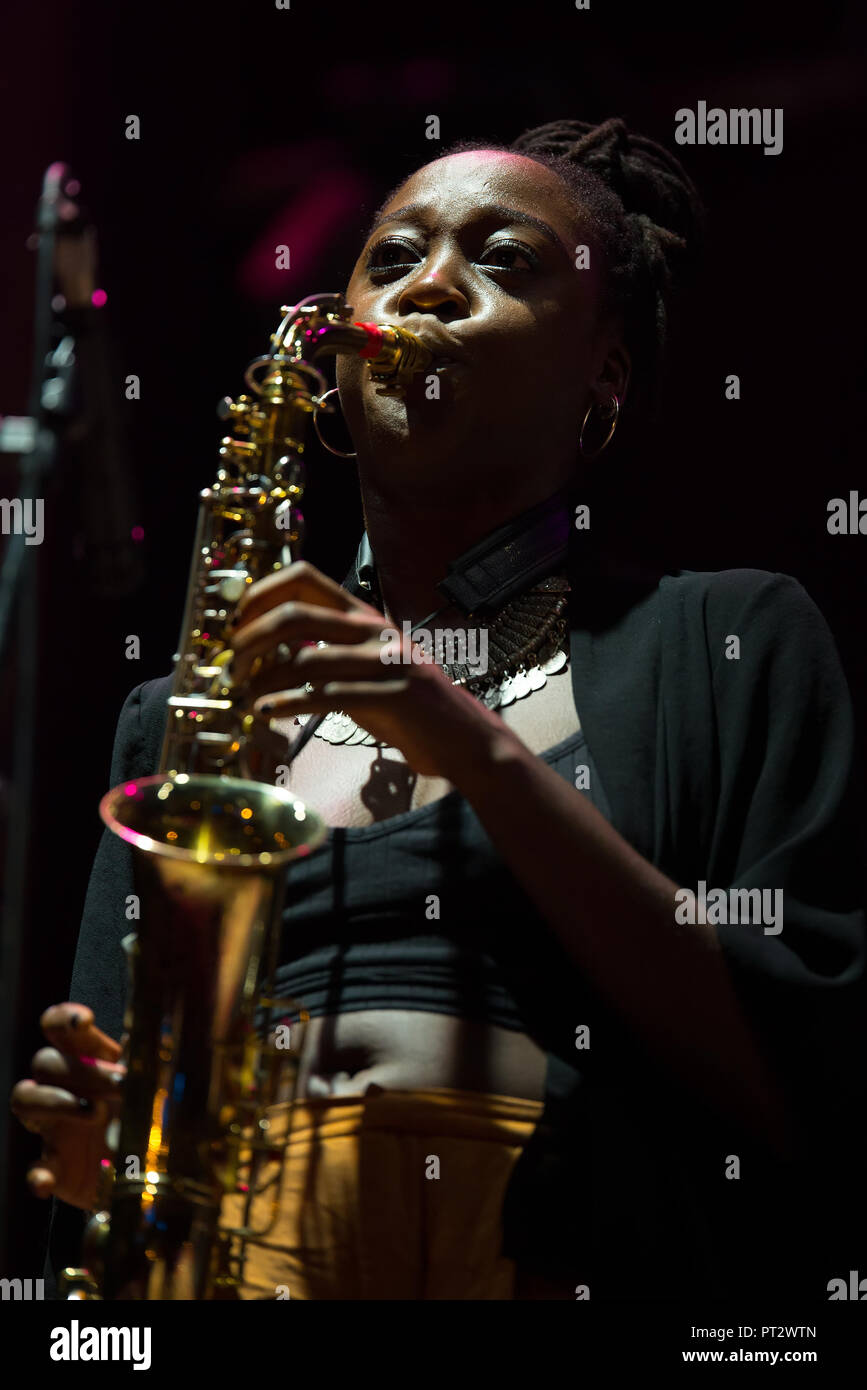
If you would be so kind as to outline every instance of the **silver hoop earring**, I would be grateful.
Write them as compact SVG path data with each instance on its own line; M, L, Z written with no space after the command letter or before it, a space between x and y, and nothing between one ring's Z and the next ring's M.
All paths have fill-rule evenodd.
M318 439L326 450L336 456L347 459L355 459L358 453L342 451L330 445L324 438L321 433L318 422L318 414L320 406L333 394L337 394L339 388L333 387L319 398L313 412L313 418L314 428Z
M607 446L612 438L618 423L620 411L620 401L616 394L612 391L611 400L611 406L612 412L608 432L602 444L591 454L586 453L583 442L584 434L591 412L598 406L599 402L592 402L585 415L579 437L579 451L583 457L590 459L597 457Z

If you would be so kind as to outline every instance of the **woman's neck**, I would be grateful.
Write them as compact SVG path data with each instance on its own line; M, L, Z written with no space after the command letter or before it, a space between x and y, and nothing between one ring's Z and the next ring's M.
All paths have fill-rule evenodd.
M444 606L446 601L434 586L446 576L448 565L494 530L551 496L558 484L540 485L538 477L522 479L520 485L501 490L499 495L473 498L464 493L451 498L440 494L424 499L388 496L368 482L363 488L363 507L366 529L375 560L377 580L386 615L397 627L406 619L413 625L443 607L437 621L442 626L455 626L464 618L458 609Z

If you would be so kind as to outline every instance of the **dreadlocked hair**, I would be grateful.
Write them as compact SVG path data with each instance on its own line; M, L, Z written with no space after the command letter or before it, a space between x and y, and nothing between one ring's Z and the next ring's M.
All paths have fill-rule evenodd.
M698 193L676 157L650 138L630 132L622 119L612 118L597 125L571 120L552 122L526 131L508 146L484 140L462 140L443 151L443 156L482 148L519 153L554 171L566 186L580 215L589 219L588 232L601 251L606 273L606 294L609 309L621 317L632 361L629 401L630 413L650 412L661 384L672 309L697 260L704 237L705 213Z

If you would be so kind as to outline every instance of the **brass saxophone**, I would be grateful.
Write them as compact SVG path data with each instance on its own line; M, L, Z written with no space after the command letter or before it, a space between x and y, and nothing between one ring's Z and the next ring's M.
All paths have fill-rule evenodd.
M222 440L217 480L202 493L159 773L112 789L99 804L103 822L132 846L135 886L141 910L137 933L124 941L131 973L125 1020L127 1069L114 1171L104 1176L103 1209L92 1217L84 1237L85 1267L62 1272L61 1293L71 1299L200 1300L240 1297L246 1245L252 1238L262 1243L277 1214L287 1152L289 1107L278 1104L293 1096L298 1057L274 1045L274 980L287 872L291 862L319 845L327 832L321 818L284 788L257 779L262 766L251 714L243 714L243 691L232 686L230 620L245 586L298 558L303 535L304 441L307 421L329 385L315 364L323 354L360 353L384 394L398 395L433 355L412 333L387 325L357 324L340 294L312 295L284 313L268 353L251 363L244 378L251 393L223 401L217 411L234 432ZM227 1197L243 1196L243 1220L226 1222Z

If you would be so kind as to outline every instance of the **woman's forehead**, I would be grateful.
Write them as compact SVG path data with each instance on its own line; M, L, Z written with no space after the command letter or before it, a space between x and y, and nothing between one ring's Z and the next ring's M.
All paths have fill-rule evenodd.
M380 210L380 215L411 203L434 209L441 206L457 209L459 205L469 209L485 200L494 203L508 202L516 208L529 213L539 213L543 210L562 221L566 231L575 223L576 211L568 190L555 172L532 159L514 152L482 149L456 153L439 158L421 167L405 180Z

